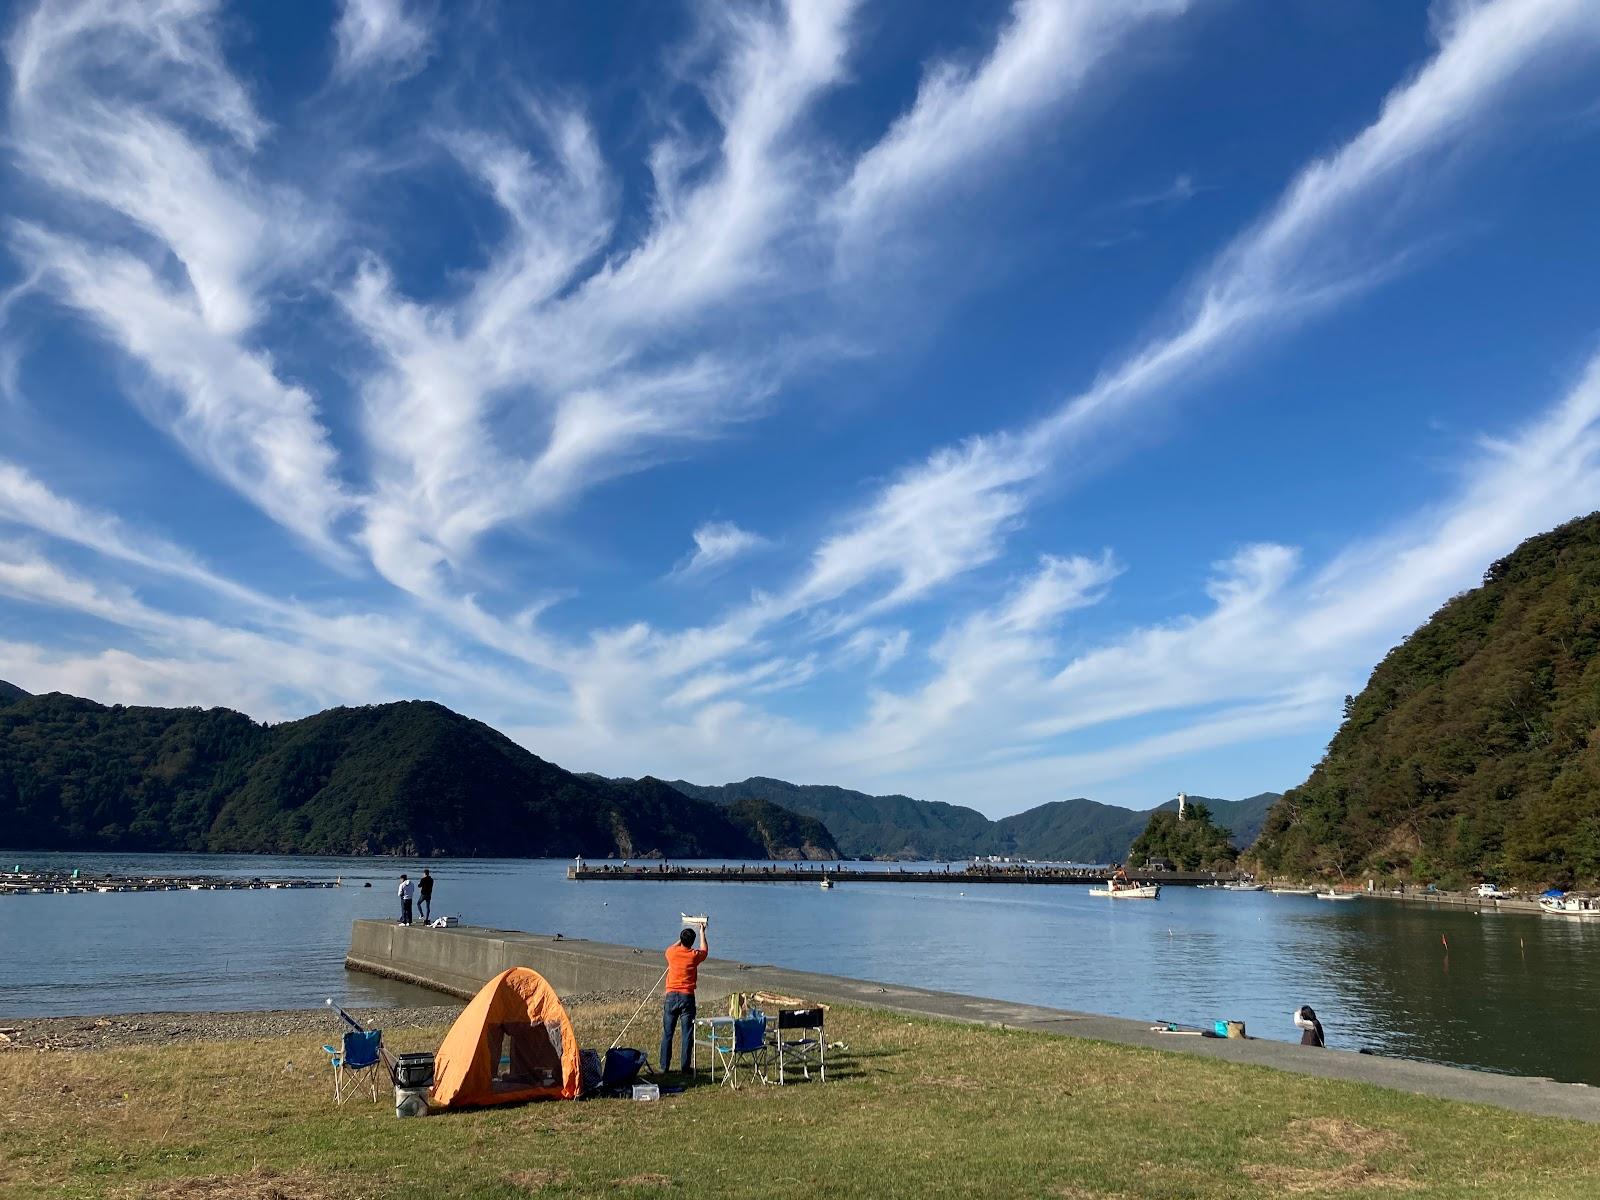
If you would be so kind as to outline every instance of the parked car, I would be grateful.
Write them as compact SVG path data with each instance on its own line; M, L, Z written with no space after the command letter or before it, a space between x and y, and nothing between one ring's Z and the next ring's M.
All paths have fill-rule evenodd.
M1486 882L1477 885L1472 894L1479 897L1490 898L1504 897L1508 894L1501 891L1495 883Z

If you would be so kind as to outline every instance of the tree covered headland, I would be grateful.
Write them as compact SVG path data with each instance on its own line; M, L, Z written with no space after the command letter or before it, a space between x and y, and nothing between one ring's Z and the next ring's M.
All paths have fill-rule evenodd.
M655 778L619 781L577 776L528 752L490 727L433 703L417 701L333 710L270 727L231 710L108 706L58 693L33 697L17 691L0 698L0 840L15 849L515 856L796 857L833 851L826 829L771 805L737 813L688 797Z
M1600 880L1600 514L1592 514L1534 538L1488 568L1482 586L1454 598L1382 660L1359 696L1347 698L1344 721L1308 781L1286 793L1269 815L1251 855L1265 871L1296 875L1371 876L1453 884L1479 877L1524 884L1591 885Z
M1190 801L1181 817L1176 810L1162 809L1153 813L1144 830L1133 843L1129 851L1128 865L1136 868L1145 866L1153 860L1165 859L1180 871L1228 871L1234 867L1240 851L1230 843L1231 832L1216 825L1209 810L1203 803Z

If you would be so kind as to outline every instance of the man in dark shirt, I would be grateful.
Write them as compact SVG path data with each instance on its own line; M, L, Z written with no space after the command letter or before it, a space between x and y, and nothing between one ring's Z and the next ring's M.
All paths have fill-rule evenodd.
M691 1066L698 966L708 957L709 949L706 927L700 926L700 948L695 948L695 932L693 928L683 928L677 942L664 952L668 967L666 974L663 1001L663 1028L658 1066L662 1071L668 1070L675 1028L681 1021L680 1072L688 1073Z
M425 869L418 885L418 894L420 914L424 925L431 921L431 900L434 882L429 871Z

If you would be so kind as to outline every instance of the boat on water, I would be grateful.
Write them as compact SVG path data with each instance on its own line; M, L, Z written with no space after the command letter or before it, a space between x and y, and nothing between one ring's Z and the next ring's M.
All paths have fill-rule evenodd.
M834 888L835 884L831 879L824 878L819 881L819 887L823 890L830 890Z
M1222 885L1222 890L1233 892L1259 892L1264 890L1266 885L1244 881L1232 881Z
M1327 891L1325 892L1314 892L1315 898L1328 901L1352 901L1358 898L1361 893L1355 892L1337 892Z
M1313 896L1317 894L1316 888L1284 886L1282 887L1271 887L1266 890L1271 894L1282 895Z
M1113 881L1105 887L1090 887L1089 895L1108 897L1114 899L1160 899L1160 884L1119 884Z
M1538 906L1544 914L1566 918L1600 920L1600 901L1590 897L1570 896L1547 896L1538 899Z

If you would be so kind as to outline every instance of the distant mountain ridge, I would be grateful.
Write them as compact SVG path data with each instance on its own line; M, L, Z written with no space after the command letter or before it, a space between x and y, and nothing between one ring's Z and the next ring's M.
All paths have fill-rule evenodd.
M0 831L8 848L41 849L499 856L680 857L753 858L831 853L832 839L812 820L754 803L731 809L696 801L654 778L612 782L577 776L541 759L486 725L424 700L333 710L270 727L227 709L103 706L90 700L54 693L14 698L0 707ZM794 847L779 844L786 833L801 839Z
M4 680L0 680L0 707L14 701L27 698L30 694L19 687Z
M765 777L753 777L741 782L709 787L675 779L670 785L695 798L726 805L750 795L820 820L832 832L842 854L850 858L961 859L979 854L1086 862L1120 861L1148 823L1152 811L1176 808L1175 799L1149 810L1135 811L1082 798L1051 802L995 822L971 808L897 795L874 796L831 785L800 785ZM1264 793L1238 802L1194 796L1208 806L1218 824L1232 831L1234 844L1243 847L1253 842L1277 793Z

